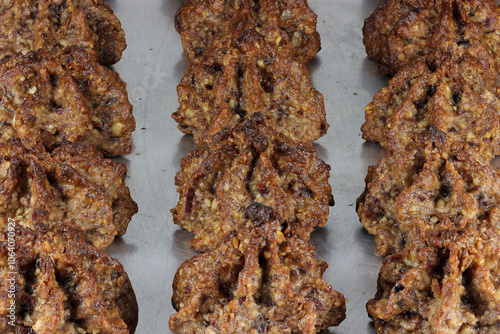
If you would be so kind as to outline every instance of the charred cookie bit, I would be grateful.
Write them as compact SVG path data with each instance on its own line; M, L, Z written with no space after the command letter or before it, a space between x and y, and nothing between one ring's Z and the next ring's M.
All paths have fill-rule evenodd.
M260 223L264 223L269 221L274 218L275 220L274 216L273 218L274 213L272 209L262 204L254 202L247 207L245 211L245 218L247 218L254 222Z

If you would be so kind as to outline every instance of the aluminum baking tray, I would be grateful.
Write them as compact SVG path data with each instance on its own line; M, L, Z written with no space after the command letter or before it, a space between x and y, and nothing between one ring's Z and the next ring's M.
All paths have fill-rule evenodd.
M127 182L133 197L139 206L139 212L133 219L125 236L116 240L108 251L121 262L130 276L140 307L138 334L170 333L167 320L174 311L171 302L173 276L181 263L197 253L189 247L190 234L173 224L170 209L175 206L178 198L173 179L179 168L181 159L195 146L191 137L178 131L170 115L178 106L176 88L188 66L187 60L183 53L180 38L174 27L174 15L182 0L108 0L126 31L128 46L121 61L113 67L128 84L128 90L138 127L133 136L133 152L121 159L129 166ZM365 143L361 137L360 127L364 120L364 108L372 99L375 93L387 83L387 79L378 74L374 63L365 57L361 30L364 20L381 1L377 0L309 0L309 5L318 15L318 30L322 37L322 51L309 64L314 86L323 93L330 127L328 133L314 144L321 158L332 166L330 182L333 187L336 204L331 210L328 225L313 232L311 242L316 246L317 258L327 261L329 266L323 278L347 297L347 318L339 327L330 329L329 333L355 334L374 333L373 326L365 310L365 303L375 295L377 277L382 259L374 254L374 239L363 230L355 211L356 198L362 193L367 167L378 162L385 152L377 145Z

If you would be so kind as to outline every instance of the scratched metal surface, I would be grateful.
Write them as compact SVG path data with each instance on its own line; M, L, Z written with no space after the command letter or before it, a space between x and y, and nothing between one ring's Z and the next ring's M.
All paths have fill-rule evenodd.
M180 165L180 159L195 146L190 136L184 136L169 115L178 107L176 87L187 67L187 61L183 54L180 39L174 28L173 17L182 0L108 0L122 23L127 35L128 47L119 63L113 67L128 84L128 89L137 123L137 130L133 136L133 153L121 159L128 164L128 185L140 209L131 223L126 235L116 241L109 249L110 253L120 260L131 278L140 307L140 318L137 334L169 333L168 318L174 311L170 301L172 278L181 263L196 254L188 245L190 234L173 225L170 210L178 199L173 179ZM312 243L316 246L317 258L328 261L329 267L323 278L349 299L346 319L339 327L330 329L329 333L356 334L375 333L365 310L365 304L375 293L377 276L382 260L374 255L374 240L362 228L355 212L355 201L364 189L364 179L368 165L377 163L384 153L377 145L364 143L359 132L364 118L364 107L378 90L386 84L387 79L377 74L375 64L365 57L361 32L363 21L382 0L309 0L310 7L318 14L318 30L322 37L322 50L309 65L315 87L323 93L330 125L328 134L316 142L316 147L323 159L332 166L332 183L337 204L332 208L327 226L316 230L312 236Z

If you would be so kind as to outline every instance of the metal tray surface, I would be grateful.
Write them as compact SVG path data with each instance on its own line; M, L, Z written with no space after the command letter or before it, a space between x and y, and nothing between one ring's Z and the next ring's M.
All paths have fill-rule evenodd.
M121 61L113 67L127 83L130 100L134 107L137 129L133 136L133 150L131 154L120 159L128 165L127 183L135 200L139 206L139 212L133 219L126 234L111 245L108 251L122 263L132 282L140 307L139 324L136 333L141 334L171 333L168 327L168 318L174 311L171 302L173 276L181 263L197 254L189 245L190 234L173 224L170 209L174 207L178 199L174 179L182 157L196 147L191 137L180 133L170 115L178 106L176 87L189 65L183 53L180 38L174 27L174 15L183 0L108 0L125 29L128 45ZM309 64L314 86L324 95L329 125L329 133L315 143L320 155L332 168L331 178L336 204L331 210L327 227L316 229L310 241L316 246L317 258L330 264L323 278L347 297L347 318L339 327L330 329L329 333L344 334L374 334L374 329L365 309L366 302L375 295L377 275L381 265L381 258L374 254L374 238L364 231L355 212L356 199L363 191L367 167L378 162L385 153L378 145L367 143L361 138L360 127L364 120L364 107L370 102L377 91L386 85L388 79L378 74L374 62L366 58L361 31L364 20L382 0L309 0L309 5L318 15L318 27L322 40L322 50Z

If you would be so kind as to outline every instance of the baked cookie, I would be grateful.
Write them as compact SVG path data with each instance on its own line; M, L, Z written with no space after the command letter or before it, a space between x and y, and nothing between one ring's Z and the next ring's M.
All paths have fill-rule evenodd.
M321 278L327 264L314 258L314 248L307 243L293 236L288 238L282 231L282 224L272 209L259 205L257 210L253 206L246 215L247 221L246 226L230 232L220 240L216 248L185 262L178 270L173 283L174 293L172 301L178 312L170 317L170 329L176 333L315 333L339 324L345 317L345 301L343 295L333 290L331 286Z
M172 210L174 222L194 234L191 244L198 250L203 251L213 248L221 237L231 230L240 228L245 224L244 213L247 207L254 202L271 207L282 219L287 226L285 231L307 241L315 226L324 226L328 218L329 206L334 204L331 188L328 182L330 167L317 157L317 153L310 144L296 143L266 125L259 113L255 115L241 122L233 130L217 135L209 146L192 151L182 160L181 169L176 178L180 200L176 207Z
M389 85L376 94L373 101L365 108L365 122L362 126L363 138L374 142L378 142L386 149L392 151L402 151L409 143L414 142L419 133L436 129L445 134L447 141L466 143L482 154L489 156L500 154L500 94L493 78L489 78L487 73L474 58L464 57L459 61L446 63L437 69L431 69L423 57L418 57L389 81Z
M374 322L377 333L393 334L398 333L456 333L489 334L498 333L500 313L499 305L500 299L500 263L498 255L500 251L499 226L500 211L495 207L490 214L477 219L471 219L459 229L450 222L438 230L429 230L425 227L421 232L421 238L416 238L402 251L385 258L378 280L378 289L376 297L368 302L367 309Z
M376 166L370 167L366 180L367 185L365 191L358 200L357 212L362 223L369 233L374 234L377 247L377 253L381 255L389 255L404 249L414 236L418 236L423 227L434 230L441 230L443 223L450 223L457 227L462 227L471 219L479 219L490 214L491 210L500 204L500 171L492 167L487 160L467 145L454 145L446 150L431 147L437 145L434 141L424 148L416 146L403 152L391 153Z
M312 87L310 75L304 63L274 46L267 44L257 33L249 32L240 39L227 41L228 46L214 49L197 64L193 64L185 74L177 88L180 106L172 116L179 125L178 128L185 133L193 133L196 144L203 145L213 136L226 128L232 128L240 119L244 119L259 111L270 127L296 141L309 142L318 139L326 133L328 127L323 96Z
M136 299L129 279L119 262L106 253L98 250L87 242L80 231L71 227L65 227L50 231L42 225L36 226L32 229L21 228L18 224L14 230L5 228L0 235L0 270L4 279L0 280L0 332L11 334L35 332L39 334L94 333L125 334L134 333L138 318L138 309ZM9 294L15 295L14 322L7 316L12 314L8 308L13 296ZM13 252L15 261L8 260ZM13 249L8 243L15 244Z
M320 49L320 37L316 30L317 16L309 7L306 0L282 0L278 1L268 0L257 1L253 0L238 0L231 3L221 0L191 0L184 3L177 13L175 19L175 25L177 30L181 35L184 49L191 63L198 63L210 52L209 50L220 43L233 38L239 38L250 31L259 34L268 43L286 49L290 56L298 59L304 63L315 56Z
M0 145L0 216L0 227L4 229L11 218L15 223L25 227L32 227L39 223L51 228L59 226L72 226L82 230L87 240L100 249L106 248L117 236L125 233L132 216L137 212L137 204L131 199L129 191L125 184L126 168L124 164L106 159L92 146L62 143L49 154L41 145L28 150L17 139L12 139Z
M0 37L0 60L11 54L20 53L26 54L31 51L42 49L51 54L56 55L66 47L79 47L97 55L99 62L104 65L110 65L119 61L122 53L126 46L125 35L120 23L105 0L7 0L0 3L0 26L2 26L2 33Z
M412 63L411 59L416 55L423 56L434 67L439 67L443 61L456 61L466 54L470 55L478 60L480 64L494 76L500 72L500 40L498 36L500 32L500 6L491 0L389 0L380 5L365 22L363 29L363 40L368 56L376 60L380 73L384 75L394 75L402 68Z

